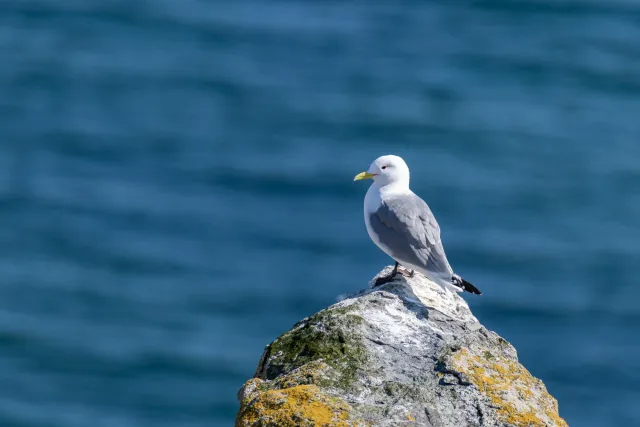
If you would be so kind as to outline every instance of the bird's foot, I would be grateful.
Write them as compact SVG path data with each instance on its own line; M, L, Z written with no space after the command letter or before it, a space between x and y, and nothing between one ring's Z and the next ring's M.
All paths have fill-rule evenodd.
M394 281L395 278L398 273L394 272L390 274L385 276L381 276L376 279L373 285L373 287L377 287Z
M400 272L403 276L407 277L412 278L415 276L415 272L414 270L402 269L404 270L400 270Z
M376 279L373 286L374 287L380 286L390 282L394 281L397 275L399 274L405 277L413 278L415 274L415 270L404 269L406 268L402 267L396 262L396 264L394 268L390 274L386 276L382 276Z

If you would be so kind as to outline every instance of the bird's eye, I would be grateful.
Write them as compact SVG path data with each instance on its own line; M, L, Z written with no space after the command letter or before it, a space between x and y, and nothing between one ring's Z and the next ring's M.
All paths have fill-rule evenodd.
M387 168L387 166L382 166L381 169L383 169L383 170Z

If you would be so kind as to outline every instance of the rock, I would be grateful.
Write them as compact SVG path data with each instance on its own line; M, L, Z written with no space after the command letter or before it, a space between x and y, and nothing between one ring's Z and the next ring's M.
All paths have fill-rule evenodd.
M448 427L481 426L568 426L559 415L557 402L547 391L543 383L534 377L518 362L515 349L505 340L479 323L461 297L445 291L417 273L413 278L399 277L391 283L361 292L301 321L266 348L253 379L249 380L239 392L240 407L235 427L404 426ZM388 267L379 274L388 274L392 267Z

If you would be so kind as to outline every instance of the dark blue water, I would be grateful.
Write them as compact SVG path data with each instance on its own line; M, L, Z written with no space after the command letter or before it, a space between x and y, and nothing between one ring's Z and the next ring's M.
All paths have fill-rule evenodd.
M167 1L8 0L0 5L0 423L5 427L231 426L237 409L236 391L253 373L264 346L298 320L334 302L337 295L358 290L389 261L367 238L361 212L366 185L351 182L378 154L401 154L413 169L413 188L430 203L442 226L445 245L454 268L486 292L484 296L467 298L479 320L514 343L524 364L548 385L569 425L591 427L640 425L640 307L637 297L640 268L640 5L626 0L434 1L381 2L193 0Z

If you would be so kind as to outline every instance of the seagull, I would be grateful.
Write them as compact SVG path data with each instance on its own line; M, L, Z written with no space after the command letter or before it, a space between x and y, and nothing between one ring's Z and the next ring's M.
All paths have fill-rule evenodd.
M426 276L446 290L458 292L464 291L478 295L482 294L480 290L454 272L448 261L441 241L439 225L427 204L409 188L410 174L408 166L400 156L386 155L378 158L370 166L368 170L355 176L354 181L369 179L374 180L366 194L364 201L364 219L369 236L380 249L395 260L395 267L389 276L379 278L373 286L377 286L392 281L397 274L399 265L410 270L409 277L416 271Z

